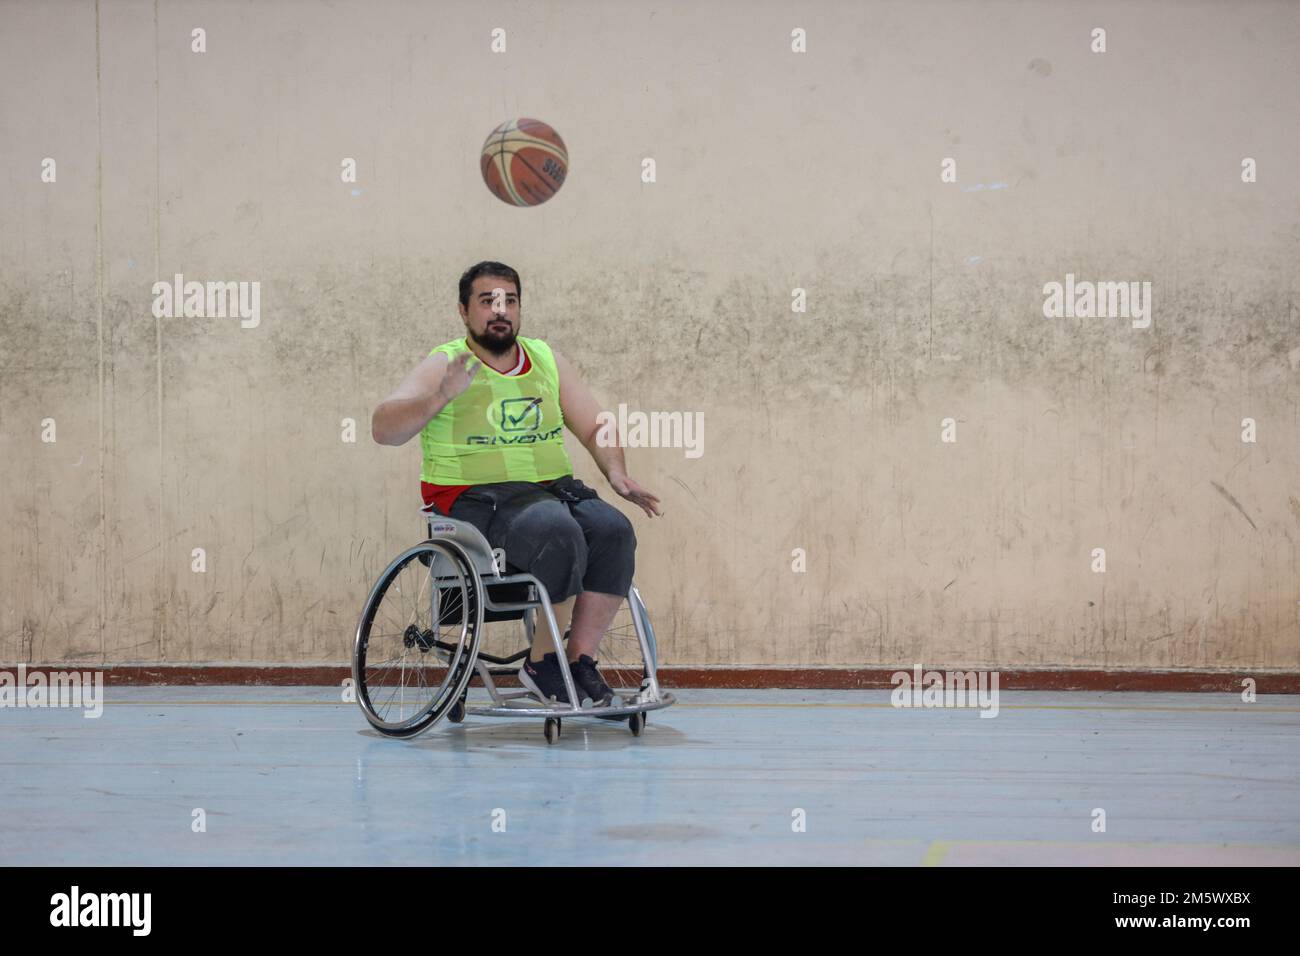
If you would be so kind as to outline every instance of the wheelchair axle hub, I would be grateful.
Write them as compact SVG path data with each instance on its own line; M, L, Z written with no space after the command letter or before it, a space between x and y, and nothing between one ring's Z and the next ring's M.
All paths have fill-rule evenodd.
M418 646L422 653L426 653L435 645L436 639L431 629L421 630L412 623L404 630L403 641L405 647L410 648Z

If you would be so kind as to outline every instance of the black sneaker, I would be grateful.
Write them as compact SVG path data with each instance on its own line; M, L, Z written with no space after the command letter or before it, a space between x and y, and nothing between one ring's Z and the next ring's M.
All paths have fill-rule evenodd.
M610 705L614 697L614 692L604 680L597 669L597 661L584 654L576 662L571 662L570 666L576 689L580 697L590 698L594 707Z
M551 698L563 703L569 703L563 679L555 652L545 654L541 661L533 661L526 657L518 673L521 683L544 702L550 702Z

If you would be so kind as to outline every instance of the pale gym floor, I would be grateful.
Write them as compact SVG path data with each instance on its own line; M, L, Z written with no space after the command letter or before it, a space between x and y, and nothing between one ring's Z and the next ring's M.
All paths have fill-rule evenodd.
M559 742L548 747L537 720L472 718L459 727L445 723L411 742L383 738L370 729L358 708L327 687L109 687L103 717L86 720L78 710L0 709L0 858L8 865L457 864L544 865L692 864L1031 865L1300 865L1300 697L1262 697L1250 704L1228 694L1002 692L998 717L988 720L973 709L906 710L890 708L888 691L677 691L678 705L652 714L639 740L622 724L570 719ZM1106 811L1106 832L1092 832L1094 807ZM194 809L204 810L207 832L193 832ZM806 831L793 831L796 807L806 814Z

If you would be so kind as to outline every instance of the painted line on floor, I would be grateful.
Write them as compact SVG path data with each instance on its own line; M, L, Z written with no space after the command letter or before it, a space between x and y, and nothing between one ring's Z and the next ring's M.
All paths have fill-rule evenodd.
M1222 706L1214 707L1063 704L1059 705L1015 704L1001 704L998 710L1043 710L1196 713L1300 713L1300 707ZM710 702L692 703L679 701L663 711L675 708L693 709L750 708L894 709L901 710L981 710L977 706L957 707L896 707L887 703L785 702L760 703L754 702ZM356 703L348 702L297 700L280 701L226 700L136 700L106 699L103 706L276 706L355 707ZM72 708L22 708L27 709L76 709Z
M952 844L950 841L934 841L928 846L922 859L920 865L924 867L930 867L941 866L943 860Z
M928 845L919 866L941 866L951 850L959 847L1002 848L1037 848L1048 847L1061 850L1080 849L1091 851L1103 849L1163 851L1202 850L1229 851L1239 850L1282 851L1300 852L1300 844L1214 842L1192 843L1179 842L1175 843L1128 841L1108 841L1103 838L1096 842L1041 840L935 840Z

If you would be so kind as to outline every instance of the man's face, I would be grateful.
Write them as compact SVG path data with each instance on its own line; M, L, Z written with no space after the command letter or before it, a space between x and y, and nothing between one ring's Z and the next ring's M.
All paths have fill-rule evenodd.
M480 276L474 280L468 306L461 307L462 317L466 323L468 333L472 340L495 355L502 355L510 351L515 343L520 328L520 308L518 292L514 282L504 277Z

